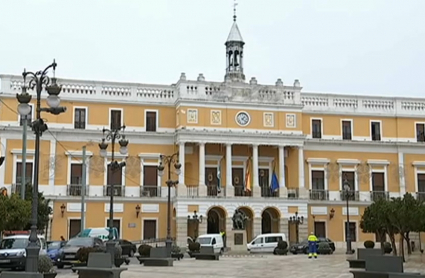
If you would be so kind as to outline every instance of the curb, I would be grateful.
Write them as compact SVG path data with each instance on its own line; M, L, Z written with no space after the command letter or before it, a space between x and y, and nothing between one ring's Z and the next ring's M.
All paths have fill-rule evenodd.
M261 255L252 255L236 254L223 254L222 257L237 258L262 258L265 256Z

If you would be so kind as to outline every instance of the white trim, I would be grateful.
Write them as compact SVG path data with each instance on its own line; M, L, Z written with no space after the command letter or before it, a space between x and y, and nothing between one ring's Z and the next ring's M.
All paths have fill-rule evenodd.
M325 223L325 235L327 239L328 237L328 220L326 219L319 219L313 218L313 216L317 217L315 216L317 215L312 215L313 220L313 232L315 232L315 225L314 227L315 222L320 222ZM328 216L327 214L326 216Z
M205 155L205 161L217 161L217 165L220 162L223 157L222 155Z
M74 164L78 164L82 165L84 161L80 160L74 160L73 157L68 157L67 177L66 185L71 184L71 165ZM86 190L86 194L88 195L89 188L90 184L89 180L90 168L90 163L87 161L86 162L86 184L85 182ZM87 158L86 156L86 160L89 160ZM66 194L67 196L69 195L67 194Z
M261 133L268 137L270 134L277 135L288 135L297 136L303 135L302 130L286 130L264 129L260 130L256 128L243 128L237 127L233 128L223 127L207 127L191 126L186 127L181 127L176 129L176 131L181 130L185 130L185 132L192 132L190 131L197 132L201 131L203 132L207 131L216 132L216 134L209 134L212 135L216 135L220 132L232 132L227 135L234 136L238 136L239 133L241 137L242 136L246 136L250 134L254 134L257 135ZM264 143L263 137L261 142L258 143ZM225 141L222 142L225 143ZM278 145L278 143L275 144ZM174 128L173 131L174 133Z
M285 124L286 128L297 128L297 115L295 113L286 113L285 116ZM288 116L293 116L294 118L294 124L293 126L289 126L288 123ZM286 111L288 112L288 110L284 110Z
M369 130L370 135L369 138L372 141L383 141L383 131L382 120L376 120L370 119ZM372 140L372 123L379 123L380 129L380 140Z
M234 161L245 162L247 161L249 157L247 156L232 156L232 162Z
M147 131L147 113L150 112L155 112L156 114L156 128L155 132L158 132L159 130L159 110L157 109L145 109L144 112L145 121L144 122L145 131ZM151 132L150 130L149 132Z
M186 123L189 124L198 124L198 109L190 108L187 109L186 118ZM195 120L193 122L189 121L189 116L190 112L195 112Z
M330 163L330 159L324 158L309 158L305 161L307 161L307 163L312 164L326 164Z
M76 130L83 130L87 128L88 124L88 107L86 106L73 106L73 113L72 124L72 128L76 129L75 128L75 113L76 109L85 109L85 128L83 129L79 128Z
M423 125L424 129L424 133L425 131L425 122L419 122L415 121L414 124L414 131L415 129L414 138L416 139L415 142L419 142L421 143L424 141L418 141L417 138L417 125L419 124ZM424 135L425 137L425 134Z
M324 190L328 190L328 181L327 172L325 167L323 164L323 167L312 167L311 163L310 165L309 163L309 190L312 190L312 171L323 171L324 173Z
M311 117L310 118L310 138L315 139L322 139L324 137L323 122L323 118ZM321 126L321 138L313 138L313 120L320 120Z
M139 153L138 156L141 159L150 159L148 160L160 159L161 154L159 153Z
M412 164L412 166L417 167L425 167L425 161L413 161Z
M16 155L22 155L22 149L13 149L9 152L11 152L11 154ZM35 150L31 149L27 149L26 152L27 157L28 155L32 156L30 155L35 155Z
M142 159L141 158L141 163L140 180L140 187L145 186L144 181L144 167L147 166L156 166L156 168L159 164L160 160L158 157L158 162L146 162ZM161 182L162 180L160 176L158 174L157 177L157 187L161 187ZM154 186L152 185L145 185L148 186Z
M248 112L244 111L238 111L235 116L235 121L239 126L244 127L248 126L250 124L251 120L251 116ZM246 114L248 117L248 122L245 124L240 124L237 119L239 114L243 114L242 113Z
M425 174L425 171L423 170L418 170L415 166L414 170L415 182L415 192L413 193L419 192L418 187L418 174Z
M31 121L34 121L35 117L34 104L32 103L28 103L31 107ZM18 113L17 112L18 118L17 125L20 126L21 115Z
M114 212L114 215L113 220L119 220L120 222L120 226L119 235L117 235L121 238L125 238L127 237L123 237L123 217L116 217ZM108 216L106 217L105 218L105 227L109 227L109 216Z
M353 188L349 188L354 191L359 191L358 177L357 168L346 168L340 167L339 174L340 174L339 183L340 191L343 191L344 189L342 180L343 178L342 173L345 172L353 172L354 174L354 190Z
M259 164L261 162L265 162L270 163L274 161L275 159L274 157L260 156L259 155L258 160Z
M123 108L109 108L109 124L107 128L110 129L111 127L111 117L112 111L121 111L121 122L120 126L123 126L124 118L124 112Z
M222 123L222 112L221 110L213 109L214 110L210 110L210 124L213 125L221 125ZM215 123L213 121L213 113L217 113L218 111L219 117L219 122Z
M156 222L155 234L155 238L159 238L158 233L159 235L158 227L159 229L159 218L157 217L141 217L141 238L143 241L144 237L144 221L147 220L155 220Z
M181 99L182 98L176 100L176 108L185 107L191 107L195 106L199 108L199 107L203 107L213 109L231 109L237 110L241 108L241 106L247 107L247 109L257 111L264 111L264 110L280 112L284 111L289 112L302 112L302 104L283 104L279 103L276 105L270 105L269 103L265 103L240 101L231 103L227 103L215 101L205 100L199 100ZM172 106L173 104L171 103L165 106ZM300 108L293 108L297 106Z
M338 159L337 162L338 164L345 165L353 165L353 166L357 165L361 163L361 161L357 159Z
M356 240L351 239L351 241L356 242L360 241L359 240L359 225L358 220L356 220L350 219L349 223L355 223L356 229ZM346 242L346 233L345 226L347 222L344 218L342 225L343 238L343 242Z
M17 183L16 181L17 167L17 163L22 163L22 158L18 158L16 154L13 155L13 159L12 180L12 184L16 184ZM34 159L32 158L28 158L28 156L27 155L26 162L27 163L31 163L32 165L32 171L31 180L33 183L34 175ZM3 168L5 167L4 165Z
M371 167L370 166L369 173L370 187L369 189L372 193L373 189L373 173L383 173L384 175L384 191L387 192L388 190L388 179L387 170L387 166L385 166L384 169L374 169Z
M83 152L80 150L66 150L65 153L66 157L67 156L82 158L83 156ZM86 151L86 159L89 156L93 156L93 153L90 151Z
M67 217L67 224L66 239L69 239L70 233L69 235L70 229L70 224L71 220L80 220L80 225L82 224L81 221L81 217L77 217L71 216L72 217Z
M390 164L390 161L386 160L369 159L368 159L367 162L367 164L372 165L376 165L385 166Z
M263 126L266 127L273 127L275 126L274 121L274 113L272 112L263 112ZM271 123L269 126L266 122L266 115L271 115Z
M351 140L352 139L353 139L354 132L353 131L353 127L354 127L353 123L353 119L342 119L340 120L341 124L341 131L340 135L342 140L344 140L343 137L343 122L345 121L350 122ZM345 140L347 140L346 138Z

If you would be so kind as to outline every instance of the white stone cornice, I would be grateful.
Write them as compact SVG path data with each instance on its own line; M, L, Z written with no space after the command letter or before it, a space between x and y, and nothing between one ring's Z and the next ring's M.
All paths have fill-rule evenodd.
M260 156L259 158L258 156L258 161L261 162L267 162L269 163L274 161L276 159L273 157Z
M248 157L249 156L232 156L232 161L244 162L247 161Z
M386 160L382 160L368 159L367 162L367 164L372 165L389 165L390 163L390 161Z
M361 163L361 161L357 159L338 159L337 162L338 164L345 165L357 165Z
M417 167L425 167L425 161L413 161L412 164L412 166Z
M205 161L215 161L219 162L223 157L224 156L216 155L205 155Z
M330 159L324 158L310 158L306 159L307 163L312 164L326 164L330 163Z
M22 149L12 149L11 152L11 154L16 155L22 155ZM33 155L35 154L35 150L31 149L27 149L26 151L26 155Z
M159 159L161 155L160 153L139 153L138 157L141 159L150 159L154 160L155 159Z
M114 152L114 158L116 159L118 158L122 159L126 159L128 156L128 154L122 155L122 154L118 152ZM107 156L108 160L112 158L112 152L107 152Z
M83 152L80 150L67 150L66 152L65 150L65 155L73 157L81 157L83 156ZM86 156L93 156L93 152L90 151L86 151Z

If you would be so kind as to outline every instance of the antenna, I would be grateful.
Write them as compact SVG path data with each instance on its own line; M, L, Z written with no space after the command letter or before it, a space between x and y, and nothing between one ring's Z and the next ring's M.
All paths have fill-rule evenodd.
M236 14L236 6L238 5L237 0L234 0L233 8L234 14L233 19L235 22L237 17Z

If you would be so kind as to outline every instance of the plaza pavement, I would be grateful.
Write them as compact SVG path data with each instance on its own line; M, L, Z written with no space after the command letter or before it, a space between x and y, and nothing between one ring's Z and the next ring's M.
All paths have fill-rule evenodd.
M227 256L221 257L219 261L197 261L194 259L186 258L180 261L175 261L174 267L145 267L134 262L127 266L128 270L123 272L121 276L123 278L155 277L156 278L199 278L233 278L237 277L260 278L292 277L297 278L338 278L353 277L348 268L348 264L346 261L346 255L340 254L318 256L317 260L309 259L304 255L291 255L285 256L259 255L246 257L240 256ZM425 256L413 255L405 265L405 272L425 272ZM61 273L56 277L65 278L76 278L79 276L69 271L65 273Z

